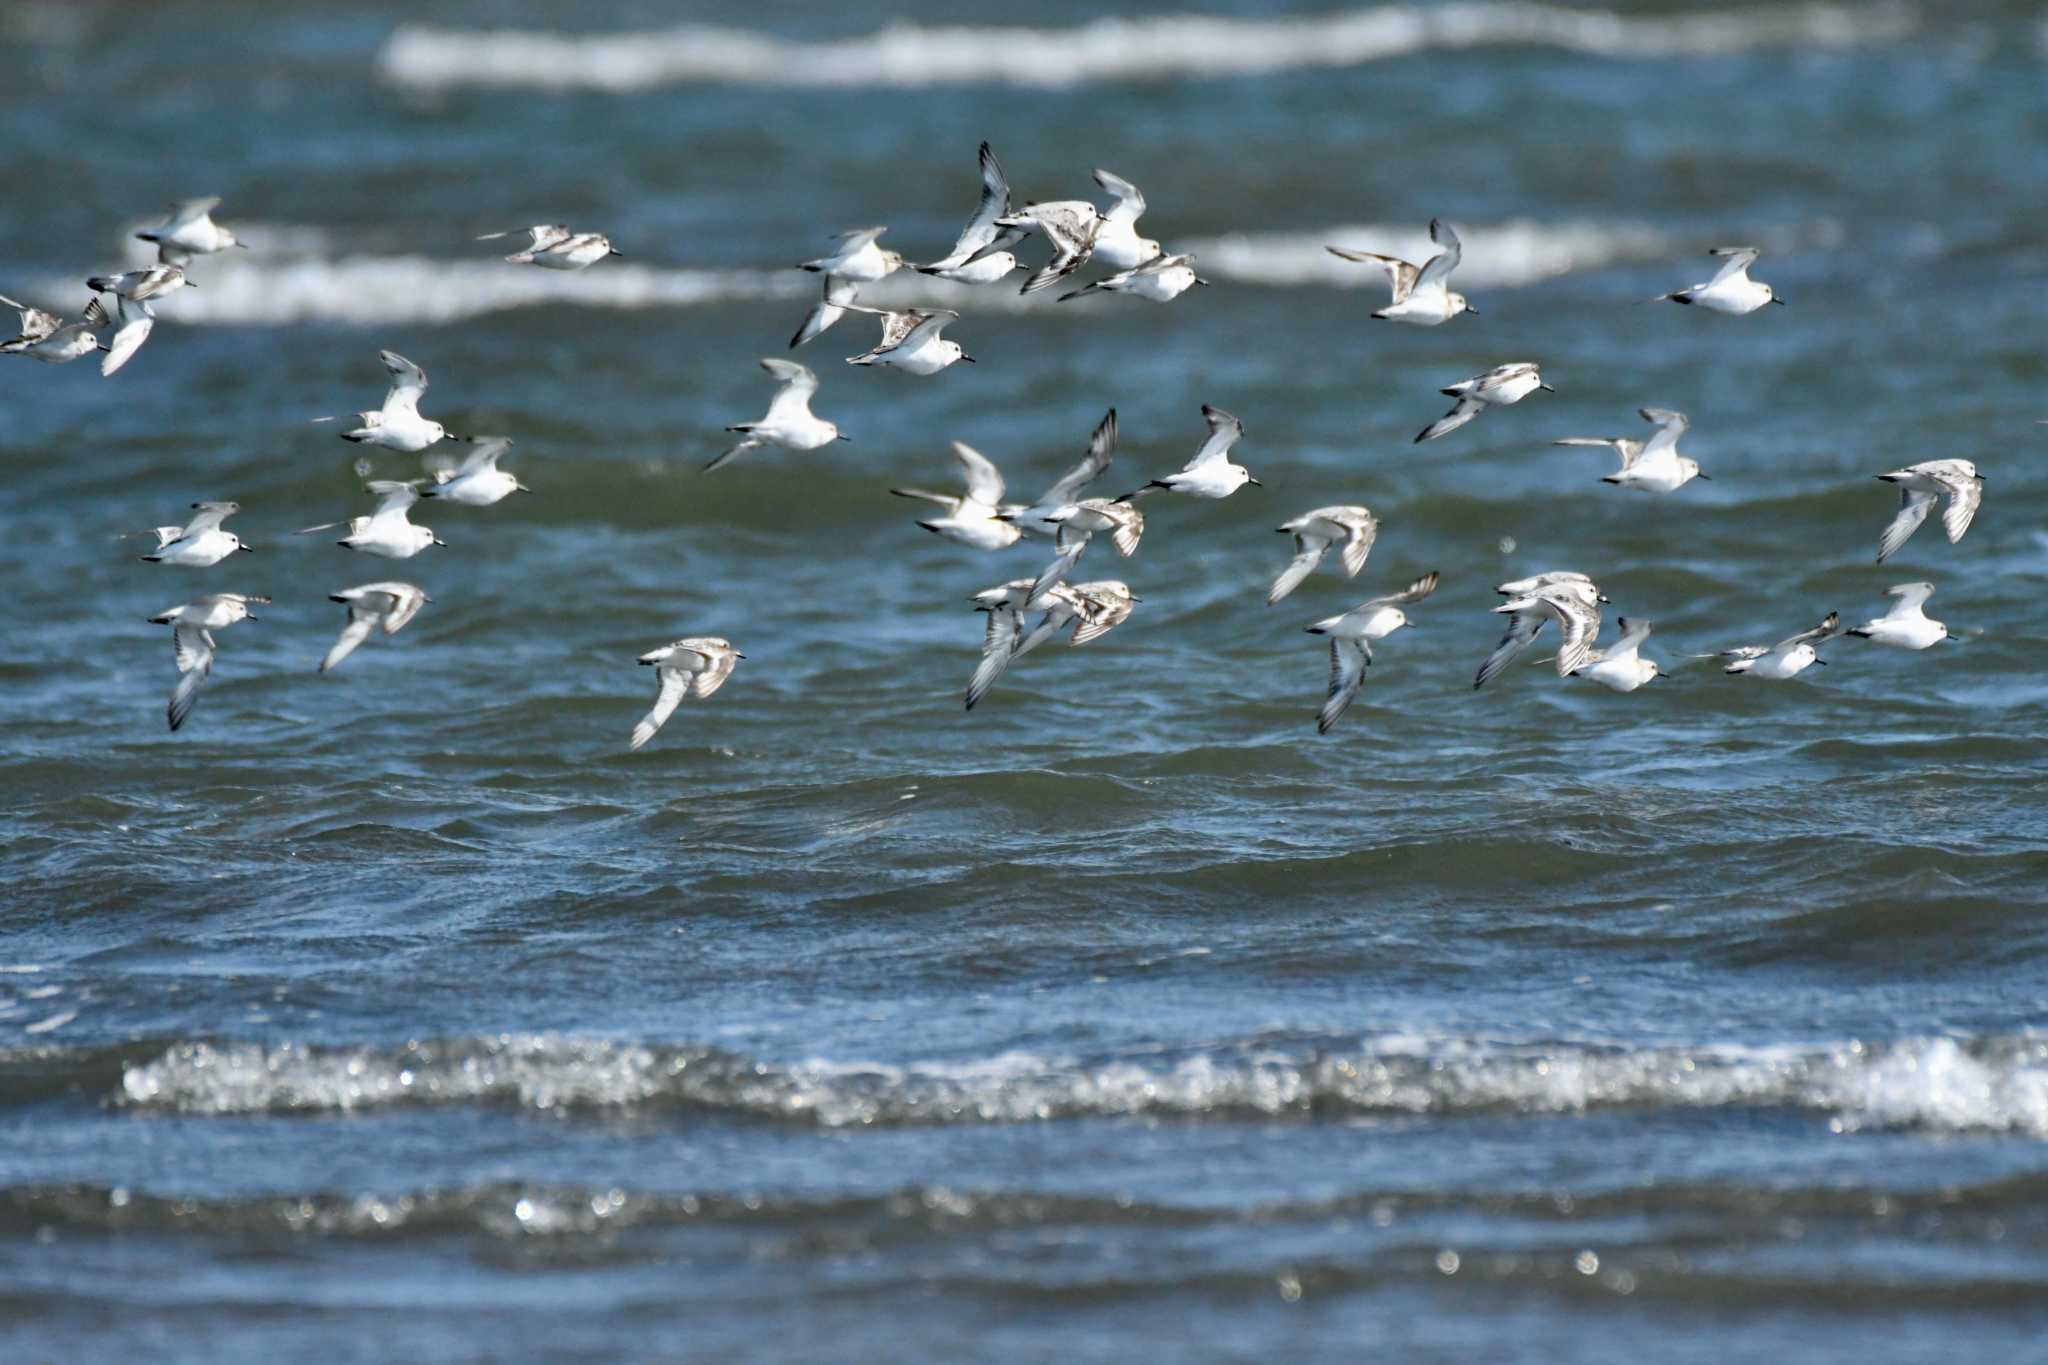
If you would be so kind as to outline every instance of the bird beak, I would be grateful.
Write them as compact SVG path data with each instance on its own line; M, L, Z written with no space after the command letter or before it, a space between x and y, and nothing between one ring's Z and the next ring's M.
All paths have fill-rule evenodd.
M1196 276L1194 282L1195 286L1208 287L1211 282Z
M1247 477L1247 481L1250 485L1263 487L1261 481L1248 475Z
M1813 662L1818 665L1823 666L1827 666L1829 662L1825 659L1815 658Z
M1781 297L1774 295L1771 301L1773 304L1784 305L1786 301Z
M244 543L237 546L238 552L254 552L254 547Z
M968 363L976 363L975 358L963 352L960 359Z
M1472 316L1480 316L1479 310L1468 303L1465 311Z
M1540 383L1539 387L1542 391L1554 393L1557 391L1554 387L1546 383Z
M743 652L735 651L735 658L744 659L748 657Z
M613 247L608 253L610 256L623 258L626 254Z
M1699 472L1695 477L1698 479L1708 481L1713 481L1711 476L1703 472Z
M445 547L447 543L437 536L432 539L432 544L436 546Z
M840 441L851 441L852 437L842 434L837 434L836 439Z
M245 619L252 621L262 619L253 613L246 613Z

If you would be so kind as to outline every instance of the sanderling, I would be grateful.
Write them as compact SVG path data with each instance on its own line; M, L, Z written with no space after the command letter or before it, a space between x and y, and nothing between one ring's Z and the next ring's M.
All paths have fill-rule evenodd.
M358 428L339 433L342 439L357 443L366 443L405 453L417 453L452 435L441 423L422 418L417 407L429 384L422 368L391 350L382 350L379 357L393 379L380 409L357 412ZM317 424L336 421L332 416L312 419Z
M124 366L152 333L155 323L155 313L149 302L138 302L113 294L114 304L109 320L115 328L110 341L101 348L107 352L101 363L102 376L110 376ZM100 304L103 316L106 306Z
M151 623L174 625L174 656L181 677L167 705L168 726L173 732L180 727L196 703L197 691L210 673L216 644L210 632L247 619L259 619L249 610L252 605L270 603L268 596L234 593L209 594L149 618Z
M974 358L966 354L959 343L941 337L942 330L961 315L952 309L919 310L887 310L849 304L849 309L874 314L882 319L882 337L870 351L846 359L849 364L900 369L912 375L928 376L963 360L973 364Z
M844 233L834 238L838 246L831 255L800 264L799 269L833 275L860 284L873 283L886 277L904 264L904 258L897 252L880 249L876 240L888 228L879 226Z
M1689 419L1681 412L1658 408L1640 409L1642 419L1659 425L1659 430L1640 444L1623 438L1567 438L1555 443L1563 445L1607 446L1620 456L1622 466L1614 473L1602 477L1603 482L1658 493L1670 493L1696 478L1711 480L1693 459L1677 455L1677 441L1689 429Z
M1944 623L1924 615L1924 604L1936 589L1929 581L1895 585L1885 590L1885 595L1897 599L1888 612L1846 632L1850 635L1868 639L1878 644L1912 650L1923 650L1941 642L1955 640Z
M98 298L89 302L80 321L65 325L57 315L0 296L0 304L16 309L20 316L20 335L0 343L0 354L24 354L46 363L66 363L101 348L94 330L110 321Z
M112 276L94 276L86 281L88 287L96 292L110 293L138 303L166 296L182 287L193 287L181 267L174 265L160 265Z
M241 510L235 501L200 501L190 505L198 513L182 526L159 526L133 535L152 535L159 541L156 550L140 557L146 562L192 567L210 567L238 551L251 551L235 533L222 529L223 520Z
M533 264L544 268L569 271L578 270L612 256L621 256L604 233L580 232L563 225L534 225L529 227L479 235L475 241L498 240L524 231L531 239L525 247L502 258L510 263Z
M1039 598L1064 579L1074 566L1095 534L1109 532L1116 550L1125 558L1133 555L1141 540L1145 524L1142 512L1135 506L1121 500L1084 499L1059 508L1043 519L1056 525L1056 557L1035 579L1027 605L1036 606Z
M1652 632L1653 623L1620 616L1617 623L1622 633L1615 643L1605 648L1590 651L1584 663L1573 675L1588 678L1618 692L1632 692L1656 678L1668 677L1655 661L1643 658L1639 653L1640 647Z
M1753 247L1718 247L1708 253L1725 261L1717 274L1709 281L1655 297L1651 302L1669 300L1688 305L1697 304L1715 311L1738 315L1748 314L1769 303L1783 304L1784 300L1776 295L1770 285L1749 279L1747 271L1760 255L1760 249Z
M433 600L421 587L401 581L380 581L347 588L330 595L330 601L349 605L349 620L316 670L323 673L335 667L369 637L379 625L387 636L395 634L415 616L422 605Z
M1114 197L1115 202L1106 213L1099 213L1100 224L1092 243L1092 257L1119 270L1131 270L1164 254L1159 241L1139 236L1135 225L1146 209L1146 199L1136 186L1109 171L1097 167L1091 176L1099 186Z
M796 349L835 325L858 299L860 288L858 283L828 274L824 278L821 300L811 308L789 344L790 349Z
M1438 218L1430 223L1430 238L1443 249L1420 267L1398 258L1332 246L1325 249L1344 260L1376 265L1386 273L1391 287L1391 304L1370 314L1373 318L1433 326L1461 313L1479 314L1462 294L1448 290L1448 277L1461 260L1462 245L1453 228Z
M185 256L211 254L233 247L247 247L232 232L214 223L210 214L221 202L220 197L204 197L177 202L170 206L167 221L156 228L137 232L135 238L158 246L161 260L167 263L182 265L178 252Z
M1881 563L1893 555L1922 524L1939 498L1945 494L1950 498L1943 515L1943 525L1950 543L1957 543L1970 526L1982 500L1983 480L1970 460L1947 458L1918 463L1875 477L1899 486L1902 502L1900 510L1883 532L1877 562Z
M1054 250L1051 260L1026 280L1019 293L1028 294L1049 287L1077 270L1090 259L1096 235L1103 223L1098 210L1090 202L1075 200L1028 204L996 219L997 226L1037 231L1045 236Z
M1118 438L1117 412L1112 407L1093 430L1084 456L1030 506L1013 512L1006 509L1000 513L1027 534L1053 537L1058 531L1058 523L1050 519L1052 514L1074 504L1078 493L1104 473L1113 458Z
M295 534L306 534L346 525L348 534L336 543L344 547L394 559L409 559L430 546L445 546L429 527L409 521L408 510L419 500L421 481L372 480L365 484L365 490L381 499L373 513L350 518L347 522L327 523L304 528Z
M1380 527L1375 516L1363 505L1335 505L1315 508L1282 524L1276 531L1293 534L1296 551L1295 557L1274 582L1266 599L1269 606L1285 598L1314 570L1334 543L1342 542L1341 562L1346 577L1355 577L1365 563Z
M1468 423L1489 405L1512 405L1536 390L1555 392L1542 378L1537 364L1523 362L1505 364L1442 389L1441 393L1458 399L1452 411L1431 424L1416 436L1415 442L1419 443L1437 438Z
M1228 454L1243 435L1243 427L1237 418L1219 408L1205 404L1201 409L1210 431L1203 444L1181 471L1151 481L1144 487L1124 495L1119 501L1127 502L1156 490L1179 492L1212 499L1226 498L1246 484L1263 486L1246 468L1231 461Z
M1479 669L1473 685L1476 690L1494 678L1532 643L1546 622L1556 621L1566 642L1555 659L1559 676L1566 676L1584 664L1600 625L1599 604L1607 600L1588 576L1570 571L1552 571L1500 584L1496 590L1509 600L1493 610L1510 615L1509 628Z
M964 495L938 493L916 488L889 490L896 496L934 502L945 509L944 516L916 523L923 528L977 549L994 550L1014 544L1023 533L1016 523L1002 514L1013 515L1022 509L1017 505L1002 503L1007 486L998 468L986 457L963 442L955 441L951 445L967 487Z
M478 507L493 505L512 493L532 491L509 472L499 469L497 461L514 445L510 437L477 435L467 438L472 449L455 470L437 470L433 476L434 482L422 488L420 495Z
M807 366L770 356L759 361L760 366L780 383L766 415L757 422L727 426L726 431L741 433L744 439L709 462L704 468L709 473L747 451L771 444L797 451L815 450L836 440L848 440L833 423L813 416L809 402L818 389L819 379Z
M1119 292L1161 303L1169 302L1196 285L1206 286L1209 282L1198 277L1190 262L1195 258L1189 255L1166 256L1161 254L1140 265L1095 281L1080 289L1059 296L1059 302L1074 299L1096 290Z
M1313 623L1305 628L1308 633L1327 636L1330 640L1330 678L1326 700L1318 714L1318 733L1326 734L1353 701L1362 684L1365 669L1372 663L1371 643L1410 623L1402 607L1425 599L1437 588L1441 574L1433 570L1399 592L1369 599L1349 611Z
M1816 646L1841 633L1838 613L1830 612L1817 626L1789 637L1772 646L1744 646L1696 657L1726 659L1725 674L1740 674L1772 680L1784 680L1795 676L1811 664L1828 662L1817 657Z
M688 637L639 655L638 663L657 667L658 696L650 712L634 726L628 749L637 751L653 737L685 698L704 699L716 692L733 672L737 661L746 657L722 637Z
M984 284L997 282L1017 267L1016 257L1004 248L1024 238L1024 230L998 226L997 220L1010 212L1010 185L988 142L983 141L979 149L979 164L983 189L976 210L959 235L952 249L941 259L916 268L923 273L963 283Z
M1139 598L1122 580L1098 580L1080 584L1062 584L1048 591L1043 600L1045 615L1033 630L1018 641L1011 657L1017 659L1071 624L1075 627L1070 643L1075 646L1089 643L1128 618Z

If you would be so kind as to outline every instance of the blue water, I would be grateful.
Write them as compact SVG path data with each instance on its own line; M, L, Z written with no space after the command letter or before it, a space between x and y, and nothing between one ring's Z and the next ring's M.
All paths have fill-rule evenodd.
M13 626L0 677L0 1355L25 1360L964 1359L2025 1360L2048 1328L2048 746L2041 737L2047 169L2040 18L2031 8L1440 5L1318 13L1265 5L1158 8L1136 27L1093 24L1084 6L724 10L634 3L592 19L510 0L448 6L28 5L0 14L0 290L74 315L162 202L209 193L252 249L205 259L119 374L0 356L0 570ZM870 222L916 261L941 255L972 205L984 137L1025 197L1083 197L1103 165L1145 188L1148 232L1195 254L1214 286L1163 306L889 280L871 298L952 306L974 364L923 379L847 368L874 328L854 317L799 352L850 444L697 472L771 392L754 360L783 350L818 285L789 265ZM1111 405L1123 434L1104 494L1179 467L1201 440L1203 402L1237 413L1256 487L1217 503L1155 496L1137 555L1092 547L1081 575L1124 577L1145 600L1099 642L1042 647L963 713L982 632L968 595L1041 566L1045 542L985 555L925 534L890 486L944 484L955 438L987 452L1027 498L1065 470ZM427 368L425 411L460 432L506 432L530 499L417 509L449 544L399 565L293 530L367 510L361 479L419 474L418 458L345 445L305 419L374 405L386 346ZM1546 568L1590 572L1674 676L1624 696L1532 666L1471 689L1500 628L1494 584ZM1959 644L1912 655L1841 639L1791 683L1731 679L1692 655L1881 613L1887 585L1926 578ZM1367 320L1385 293L1322 244L1421 254L1433 215L1460 225L1475 316L1429 331ZM1352 711L1318 738L1327 659L1301 626L1438 569L1443 586L1383 643ZM1607 455L1550 446L1561 435L1639 435L1639 406L1682 408L1708 481L1656 499L1601 485ZM1942 456L1976 461L1987 500L1959 543L1930 521L1889 564L1871 562L1897 499L1871 475ZM192 720L169 735L166 606L225 589L276 599L228 630ZM1328 502L1368 503L1383 529L1356 581L1329 564L1271 609L1284 518ZM627 753L655 687L635 655L689 634L726 635L748 655L730 682ZM116 534L175 519L196 498L236 498L253 553L204 571L144 565ZM1640 301L1707 276L1709 246L1750 241L1788 306L1737 319ZM606 229L626 256L566 277L506 265L475 234L541 220ZM435 596L407 629L315 674L344 617L328 592L397 575ZM1417 447L1446 383L1528 359L1558 388Z

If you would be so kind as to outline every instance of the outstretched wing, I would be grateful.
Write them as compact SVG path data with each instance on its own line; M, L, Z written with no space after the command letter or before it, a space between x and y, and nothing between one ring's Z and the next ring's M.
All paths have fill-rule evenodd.
M1723 259L1723 263L1706 288L1711 288L1739 275L1744 274L1760 255L1760 249L1753 247L1718 247L1712 249L1709 254Z
M187 624L178 624L173 631L175 665L181 673L200 672L209 672L214 653L214 640L207 629Z
M1447 288L1448 277L1462 259L1462 244L1452 227L1441 219L1433 219L1430 225L1431 238L1442 250L1422 266L1414 282L1414 289L1419 292Z
M738 653L731 649L715 647L700 653L707 661L706 666L690 678L689 694L692 699L707 698L717 691L732 675L738 660Z
M1492 652L1482 664L1475 678L1473 686L1476 691L1497 676L1533 642L1548 616L1532 610L1523 609L1511 612L1508 629Z
M318 667L319 673L329 671L340 663L370 636L377 622L378 613L352 604L348 621Z
M1364 648L1347 640L1332 638L1330 642L1330 677L1326 699L1318 714L1318 733L1326 734L1351 704L1360 689L1369 660Z
M1416 266L1404 260L1375 253L1365 252L1326 245L1326 251L1344 260L1377 266L1385 273L1391 288L1391 302L1398 305L1413 292L1419 272Z
M969 501L994 507L1000 504L1006 491L1005 479L991 460L963 442L955 441L952 445L954 455L961 467Z
M956 310L940 309L901 315L892 315L892 320L899 316L912 316L917 320L893 345L899 347L914 348L932 340L936 340L945 327L960 316ZM884 349L889 348L892 343L884 342Z
M957 267L996 245L999 236L1022 236L1016 229L1002 229L995 220L1010 213L1010 184L988 142L983 141L979 149L979 164L982 181L982 193L975 212L959 235L951 251L926 269L949 269Z
M1287 596L1306 579L1323 558L1331 543L1323 537L1296 531L1294 538L1297 552L1289 564L1275 580L1266 598L1268 606L1276 603Z
M1538 596L1557 615L1563 638L1555 661L1559 677L1567 676L1585 666L1600 628L1601 616L1597 602L1588 597L1569 594L1545 593Z
M379 501L372 514L373 519L391 516L401 516L420 499L420 486L418 481L372 480L365 484L366 491L378 497Z
M852 304L858 300L860 284L828 273L824 279L822 300L812 307L789 345L794 349L808 342L838 322Z
M1032 583L1024 601L1027 609L1038 609L1039 599L1064 580L1087 548L1088 538L1076 536L1069 544L1061 545L1055 557Z
M1470 396L1460 396L1452 410L1423 429L1414 439L1415 443L1421 443L1438 438L1467 424L1483 411L1487 404L1478 398Z
M1901 508L1882 533L1877 562L1882 563L1894 554L1923 524L1938 499L1937 494L1908 487L1901 487Z
M201 501L192 505L196 513L181 530L180 538L195 536L219 527L226 518L239 510L239 505L231 501Z
M404 409L417 413L417 404L428 388L428 380L423 370L414 363L390 350L382 350L380 357L386 369L393 376L384 404L385 410Z
M1240 421L1224 410L1205 404L1201 410L1210 432L1195 456L1183 467L1183 472L1192 471L1210 461L1223 459L1243 434L1243 427Z
M1673 455L1679 439L1689 428L1689 419L1682 412L1660 408L1643 408L1638 411L1644 420L1658 425L1658 430L1644 443L1631 464L1660 459Z
M1982 485L1979 479L1956 473L1940 473L1935 476L1952 496L1943 516L1944 529L1951 544L1959 541L1970 525L1981 503Z
M1377 537L1378 522L1368 515L1362 519L1348 524L1349 533L1342 550L1342 563L1346 577L1355 577L1364 565Z
M1099 186L1114 197L1116 202L1104 217L1104 221L1116 223L1134 224L1146 210L1146 201L1142 193L1135 185L1104 169L1096 168L1092 177Z
M1818 625L1782 640L1772 647L1771 652L1783 652L1805 642L1819 643L1841 633L1838 612L1831 612Z
M965 709L971 710L993 685L1007 667L1015 649L1020 628L1020 619L1015 608L1006 603L993 606L989 610L981 660L970 681L965 698Z
M1364 606L1394 606L1411 604L1425 599L1434 592L1440 582L1440 571L1432 571L1412 582L1399 592L1372 599Z
M690 676L686 671L657 665L658 693L653 707L634 727L629 743L629 751L636 751L645 745L670 717L683 699L690 686Z
M1091 434L1087 450L1082 459L1048 489L1039 501L1039 506L1054 507L1073 502L1080 490L1101 476L1110 464L1117 444L1118 430L1116 410L1112 407Z

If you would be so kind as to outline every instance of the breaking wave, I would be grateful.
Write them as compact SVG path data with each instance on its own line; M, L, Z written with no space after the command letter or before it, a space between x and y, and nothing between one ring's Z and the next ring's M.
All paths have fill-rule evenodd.
M1919 27L1911 7L1815 4L1759 7L1685 15L1625 15L1510 1L1432 6L1393 5L1287 18L1234 18L1191 15L1100 19L1071 28L890 26L866 36L824 41L792 40L750 30L710 26L593 35L401 25L376 60L382 80L419 89L468 85L623 91L691 83L867 88L970 84L1058 87L1092 83L1249 75L1301 69L1351 67L1432 51L1527 45L1618 58L1708 56L1764 47L1846 46L1899 39Z

